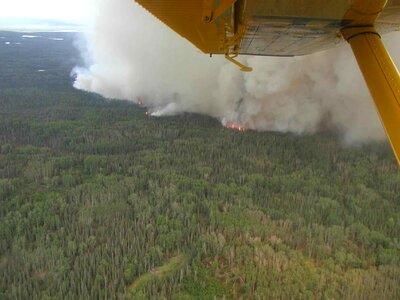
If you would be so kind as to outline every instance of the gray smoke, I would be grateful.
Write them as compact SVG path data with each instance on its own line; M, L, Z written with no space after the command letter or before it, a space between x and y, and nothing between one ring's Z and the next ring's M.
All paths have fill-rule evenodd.
M385 139L385 135L367 89L349 46L345 44L339 48L303 57L287 58L259 57L240 57L241 61L254 68L254 72L244 73L220 56L210 57L198 51L195 47L172 31L131 0L102 0L96 1L94 22L86 34L86 49L83 54L87 62L87 67L74 69L77 76L74 86L79 89L98 93L106 97L135 101L139 97L154 116L171 115L186 112L193 112L205 114L218 118L224 124L235 122L256 130L268 130L298 133L313 133L322 129L333 129L339 132L346 143L357 143ZM387 35L384 39L396 63L400 62L399 48L400 42L399 33Z

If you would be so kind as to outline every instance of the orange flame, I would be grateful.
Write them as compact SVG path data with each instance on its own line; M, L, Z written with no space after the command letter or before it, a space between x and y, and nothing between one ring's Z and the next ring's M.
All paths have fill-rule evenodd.
M227 123L224 127L229 129L236 130L242 132L246 131L247 130L249 129L244 126L240 124L231 122L232 123Z
M140 106L143 105L143 102L139 96L136 100L136 104Z

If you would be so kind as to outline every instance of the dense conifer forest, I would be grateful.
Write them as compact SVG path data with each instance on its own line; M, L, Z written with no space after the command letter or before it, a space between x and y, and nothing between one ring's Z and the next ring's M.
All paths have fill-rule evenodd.
M208 117L188 114L172 117L156 118L145 116L145 109L128 102L107 100L72 88L71 69L81 61L73 45L75 33L42 33L23 38L21 33L0 32L0 299L305 299L400 299L400 172L387 144L374 144L357 148L344 147L335 133L329 132L306 136L278 133L241 132L223 128L218 121Z

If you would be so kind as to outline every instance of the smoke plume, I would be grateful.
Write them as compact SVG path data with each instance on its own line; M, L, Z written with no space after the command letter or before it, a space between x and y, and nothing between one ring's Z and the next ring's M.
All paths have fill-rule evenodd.
M220 56L210 57L198 51L195 47L172 31L131 0L101 0L96 1L94 22L86 34L86 46L83 55L86 59L87 67L75 69L76 79L74 86L79 89L98 93L106 97L135 101L139 97L154 116L171 115L186 112L193 112L205 114L218 118L224 124L239 123L251 129L299 133L313 133L322 129L333 129L340 133L346 143L358 143L385 139L385 135L376 112L374 105L349 46L345 44L339 48L302 57L286 58L262 57L240 57L241 61L254 68L254 72L244 73ZM384 40L396 62L400 63L400 35L396 33L387 35Z

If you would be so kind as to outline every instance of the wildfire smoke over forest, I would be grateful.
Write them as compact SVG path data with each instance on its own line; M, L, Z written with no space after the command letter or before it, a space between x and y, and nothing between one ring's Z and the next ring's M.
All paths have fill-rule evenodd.
M385 140L386 136L380 122L373 103L350 48L346 43L335 49L302 57L287 58L265 57L239 57L241 61L254 68L254 72L244 73L220 56L209 57L198 50L143 9L129 0L117 1L99 0L94 8L96 17L92 26L85 36L87 40L81 45L83 56L87 61L86 66L75 69L76 77L74 87L98 93L106 97L129 100L134 102L140 99L139 105L147 106L150 116L176 115L184 112L205 114L219 119L222 124L246 124L246 128L254 130L290 132L298 134L315 132L328 129L337 132L345 143L350 144ZM393 56L395 62L400 63L400 34L396 33L384 36L384 40Z

